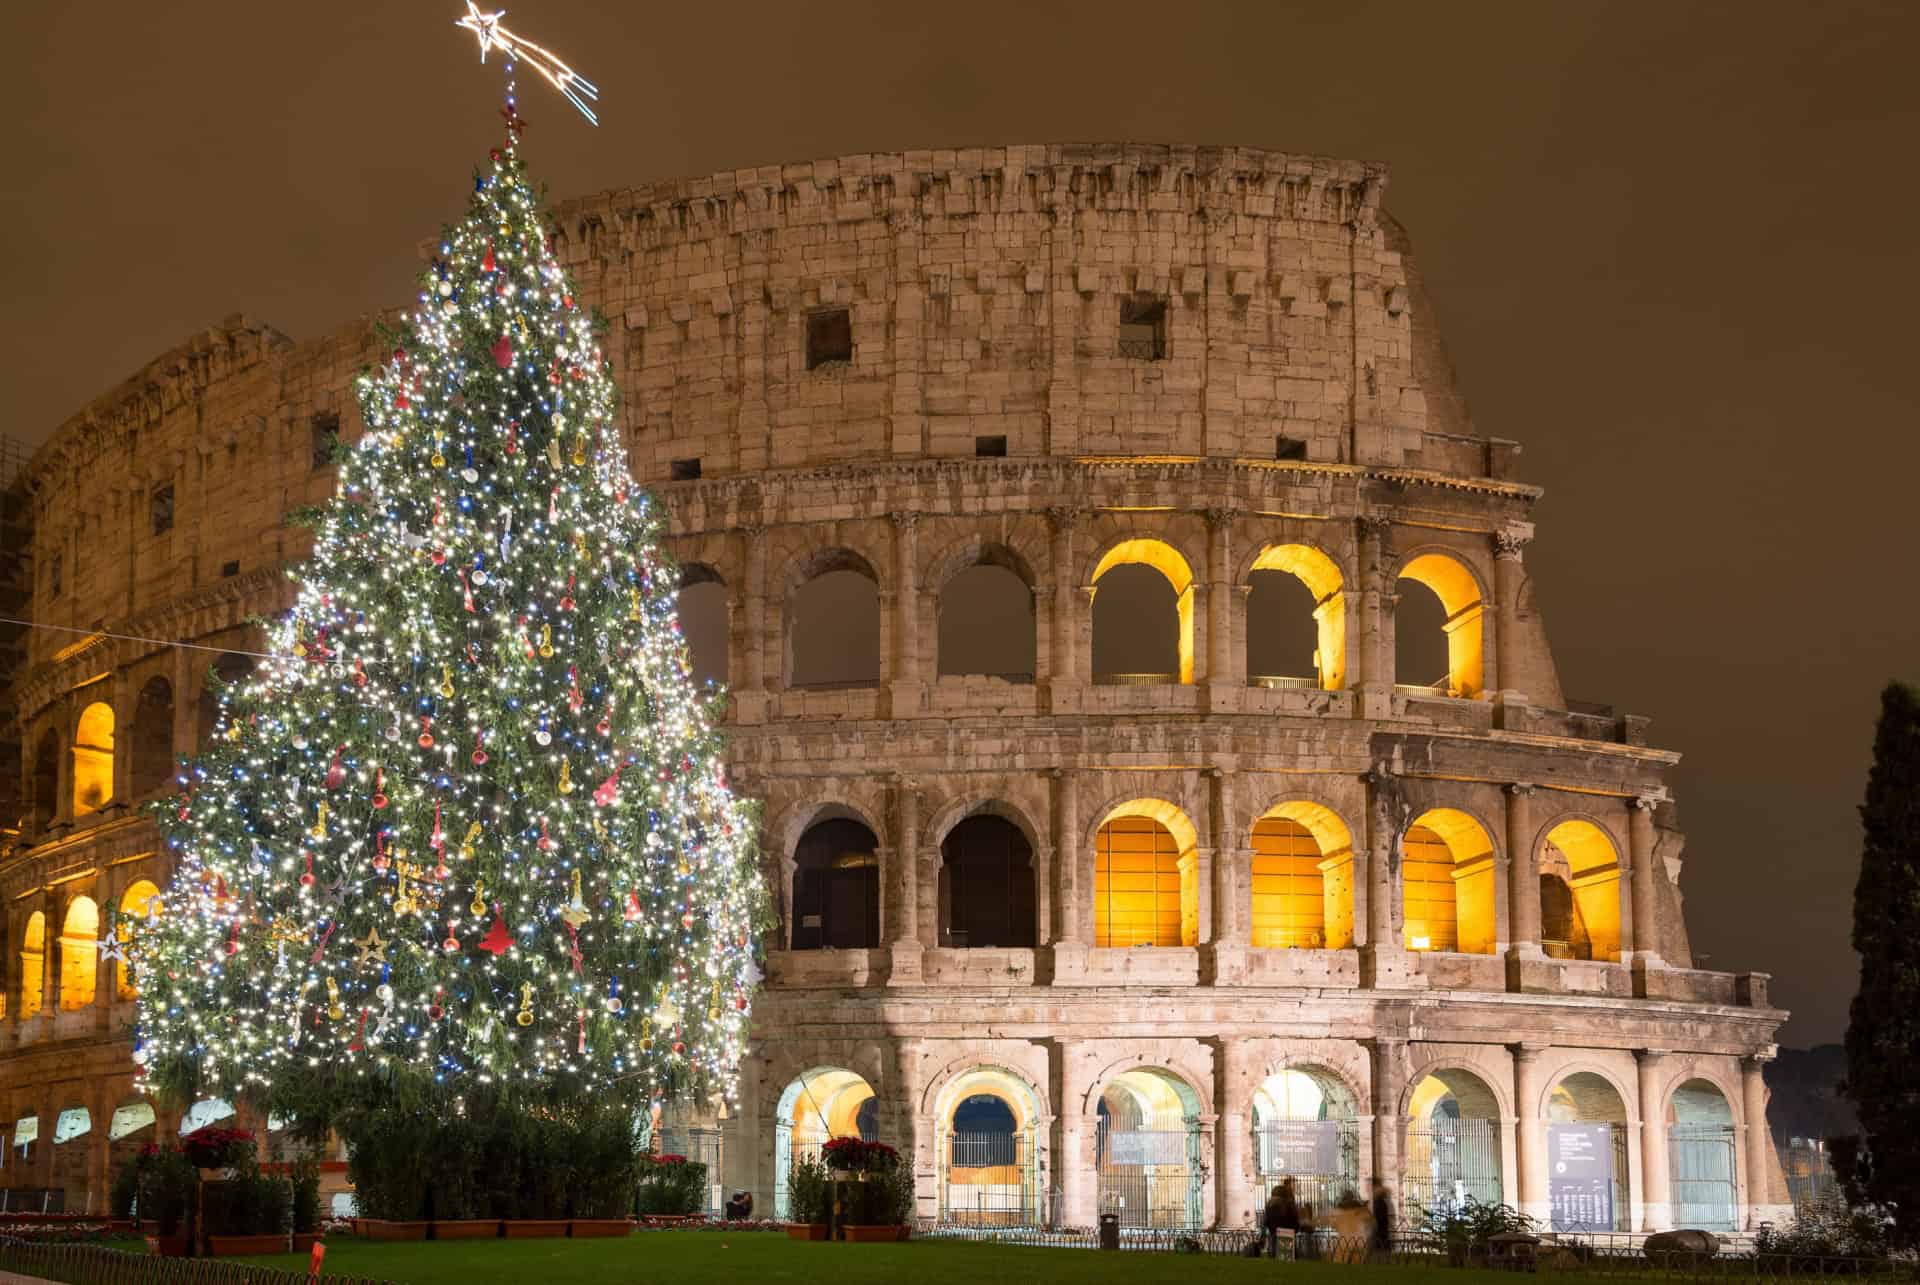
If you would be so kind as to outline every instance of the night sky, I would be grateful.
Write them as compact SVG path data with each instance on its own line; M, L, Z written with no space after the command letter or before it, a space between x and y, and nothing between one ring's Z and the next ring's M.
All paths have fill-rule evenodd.
M1686 754L1675 781L1688 842L1683 883L1695 948L1714 968L1771 970L1796 1045L1838 1038L1856 973L1846 936L1876 690L1891 676L1920 681L1914 313L1920 299L1912 152L1920 130L1920 7L1896 4L1321 4L1296 17L1279 4L625 4L522 0L507 21L601 84L604 127L593 131L542 86L525 91L527 156L557 198L733 167L879 150L1050 141L1167 141L1248 145L1389 162L1388 206L1408 226L1480 431L1524 442L1523 476L1547 488L1529 557L1568 695L1654 716L1656 741ZM143 4L11 6L0 114L8 127L0 226L6 432L36 444L71 412L197 328L239 311L305 339L410 296L415 244L462 209L472 167L498 135L496 71L479 69L453 1Z

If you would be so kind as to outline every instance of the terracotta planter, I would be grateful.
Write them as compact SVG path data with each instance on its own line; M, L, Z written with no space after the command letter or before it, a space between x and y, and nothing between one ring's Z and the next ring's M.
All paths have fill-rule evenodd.
M317 1232L297 1233L293 1234L293 1251L301 1253L307 1252L321 1239L321 1233Z
M183 1231L172 1235L164 1236L149 1236L144 1238L151 1254L161 1257L187 1257L189 1252L189 1238Z
M825 1224L807 1224L789 1223L785 1228L788 1237L793 1240L806 1241L826 1241L829 1227Z
M363 1218L358 1221L357 1234L369 1240L378 1241L421 1241L426 1239L430 1223L426 1221L399 1221Z
M897 1240L899 1229L894 1225L844 1225L842 1229L847 1242L858 1243L892 1242Z
M905 1241L909 1239L912 1233L912 1227L908 1225L901 1225L896 1228L898 1241Z
M434 1220L429 1238L439 1241L500 1238L501 1221L497 1219L482 1219L478 1220Z
M286 1252L287 1238L284 1233L274 1234L213 1235L207 1237L209 1253L214 1257L254 1256Z
M632 1222L623 1218L618 1219L575 1219L570 1222L569 1233L572 1238L606 1238L623 1237L631 1234L633 1227Z
M544 1219L542 1220L505 1220L503 1225L505 1237L511 1239L530 1238L563 1237L567 1235L568 1219Z

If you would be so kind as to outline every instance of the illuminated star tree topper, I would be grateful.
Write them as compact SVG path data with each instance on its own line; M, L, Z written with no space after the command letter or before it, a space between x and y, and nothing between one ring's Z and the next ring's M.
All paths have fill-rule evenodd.
M598 87L583 77L550 51L524 39L499 24L506 10L484 13L471 0L467 0L467 15L456 21L456 25L475 33L483 64L489 51L496 47L504 51L510 59L523 61L549 82L580 111L590 123L598 125L597 116L588 103L598 101Z

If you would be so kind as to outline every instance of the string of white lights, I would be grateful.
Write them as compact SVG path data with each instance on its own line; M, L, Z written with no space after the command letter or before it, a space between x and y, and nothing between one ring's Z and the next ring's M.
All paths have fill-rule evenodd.
M594 125L598 124L597 116L588 103L598 100L598 88L548 50L521 37L498 24L506 11L483 13L471 0L467 0L468 15L456 21L456 25L476 33L483 64L490 49L499 47L511 58L520 59L546 79Z

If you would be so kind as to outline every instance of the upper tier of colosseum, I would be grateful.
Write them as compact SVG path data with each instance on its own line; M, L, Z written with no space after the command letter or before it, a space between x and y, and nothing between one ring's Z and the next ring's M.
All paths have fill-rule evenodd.
M1251 149L1120 144L956 149L865 155L659 182L566 202L554 210L555 244L585 300L601 311L636 475L644 482L984 454L1020 459L1113 457L1257 462L1329 485L1357 477L1469 481L1523 511L1538 492L1508 481L1514 444L1474 436L1403 232L1380 208L1385 166ZM91 628L218 589L221 580L303 552L283 513L331 494L331 471L312 467L319 425L358 435L351 381L377 354L372 318L302 342L237 315L194 335L72 416L33 457L39 619ZM155 531L154 495L167 488L176 523ZM61 641L40 633L32 659L46 661Z

